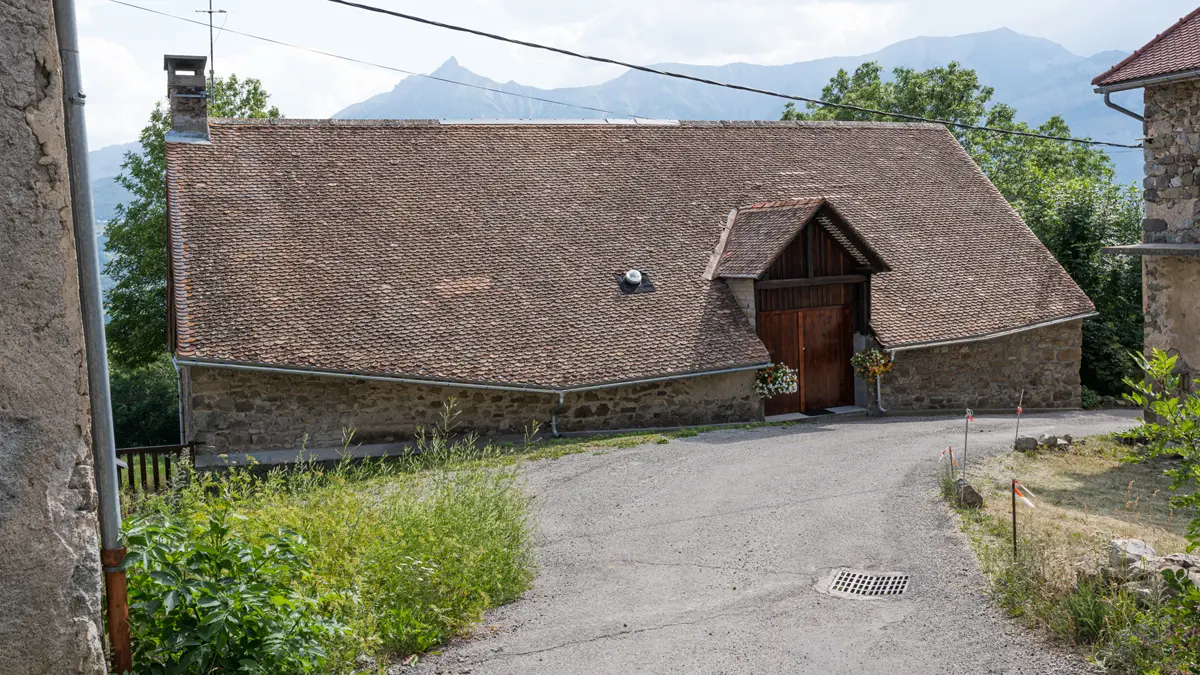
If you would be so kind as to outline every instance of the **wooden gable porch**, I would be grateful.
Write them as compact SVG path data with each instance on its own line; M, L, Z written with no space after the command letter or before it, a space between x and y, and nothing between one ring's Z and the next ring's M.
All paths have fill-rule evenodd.
M753 282L754 324L774 363L783 363L797 371L798 391L765 400L766 415L806 412L854 404L854 378L850 362L854 349L854 333L867 334L870 320L870 276L888 267L825 200L792 200L748 207L733 214L715 257L713 276Z

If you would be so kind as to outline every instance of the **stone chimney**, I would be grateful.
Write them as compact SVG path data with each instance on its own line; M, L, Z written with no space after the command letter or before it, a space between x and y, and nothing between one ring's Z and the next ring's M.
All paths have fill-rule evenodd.
M174 55L164 55L164 68L167 72L168 94L172 125L164 139L170 142L208 143L209 134L205 69L208 57L202 56Z

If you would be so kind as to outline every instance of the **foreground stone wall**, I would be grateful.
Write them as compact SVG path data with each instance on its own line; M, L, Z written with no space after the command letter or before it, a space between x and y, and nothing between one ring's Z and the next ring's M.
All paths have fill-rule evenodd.
M900 413L917 410L1015 408L1024 387L1024 408L1081 408L1081 390L1079 372L1082 342L1081 321L1072 321L989 340L908 351L897 351L893 371L881 380L884 407L889 412Z
M438 425L445 400L456 398L457 430L491 434L521 433L534 420L548 431L552 410L559 404L557 395L418 385L311 375L292 375L216 368L188 367L185 376L186 396L185 421L188 437L202 444L199 453L212 453L299 449L307 433L309 449L340 446L344 429L354 428L356 444L392 443L411 439L418 428ZM762 418L760 400L753 390L754 371L734 373L567 394L557 419L559 431L582 431L749 421Z
M1145 201L1144 242L1200 244L1200 79L1145 88L1145 93ZM1146 257L1143 262L1143 296L1147 350L1154 347L1179 353L1179 368L1194 382L1200 369L1200 268L1200 258L1168 257Z
M0 671L8 675L68 675L105 673L100 621L101 584L95 496L90 451L86 373L67 172L60 67L49 0L8 0L0 5L0 553Z

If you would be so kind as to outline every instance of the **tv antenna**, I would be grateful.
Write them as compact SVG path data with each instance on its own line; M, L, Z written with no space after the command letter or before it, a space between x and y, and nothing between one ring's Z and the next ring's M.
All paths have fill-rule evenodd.
M214 14L226 14L226 10L214 10L213 5L213 0L209 0L207 9L194 10L198 13L204 13L208 14L208 20L210 39L209 76L208 96L210 106L214 102L215 88L215 61L214 38L214 31L213 20Z

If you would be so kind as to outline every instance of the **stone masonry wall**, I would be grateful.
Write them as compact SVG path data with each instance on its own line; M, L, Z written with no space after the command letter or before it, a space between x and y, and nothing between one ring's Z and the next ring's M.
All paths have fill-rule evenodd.
M751 279L730 278L724 280L734 296L739 306L747 318L750 326L753 330L757 330L756 323L757 316L755 290L755 280Z
M309 449L340 446L344 429L353 428L355 443L371 444L411 440L418 427L432 428L439 422L445 400L457 398L457 430L484 434L521 433L530 422L540 422L544 431L549 431L551 413L558 403L558 395L419 385L310 375L294 375L191 366L187 371L188 405L185 413L188 436L204 445L198 452L215 453L299 449L307 433ZM560 431L581 431L748 421L762 418L761 402L753 390L753 370L733 373L567 394L557 422Z
M1072 321L989 340L915 350L897 352L893 371L881 379L884 408L889 412L900 413L913 410L1015 408L1023 387L1025 409L1081 407L1081 390L1079 374L1082 340L1081 321Z
M1144 242L1200 244L1200 88L1200 79L1145 88L1145 201ZM1143 261L1143 297L1147 350L1154 347L1179 353L1181 371L1189 374L1194 382L1200 367L1200 257L1145 257Z
M70 203L59 58L49 0L7 0L0 4L0 552L0 671L8 675L89 675L105 673L100 616L101 582L95 496L90 449L86 370Z

